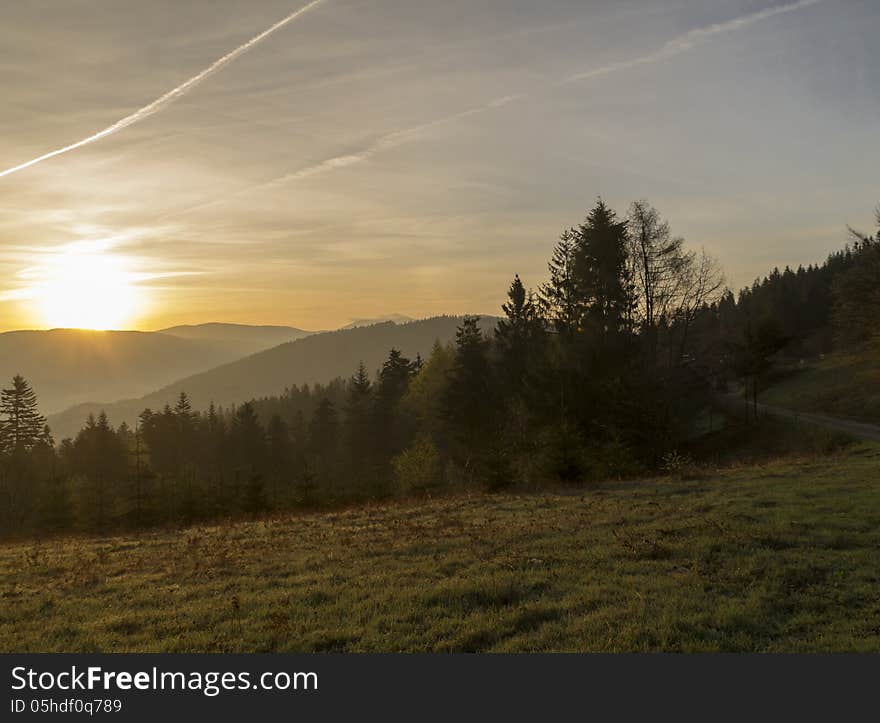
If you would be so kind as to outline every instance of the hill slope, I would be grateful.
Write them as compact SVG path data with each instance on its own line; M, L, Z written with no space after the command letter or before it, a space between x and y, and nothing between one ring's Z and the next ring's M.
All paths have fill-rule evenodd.
M781 381L763 392L758 401L771 405L804 412L821 413L876 424L880 423L880 349L875 348L857 353L841 353L833 354L813 364L797 370Z
M311 332L288 326L262 326L224 323L207 323L198 325L181 325L159 330L160 333L181 338L213 343L228 350L234 357L243 357L291 341L308 336Z
M397 324L403 324L415 321L413 318L400 314L393 313L381 317L365 318L359 318L353 320L348 324L340 328L343 329L349 329L358 327L369 326L387 322L393 322Z
M725 469L698 480L657 479L596 484L559 493L478 495L145 534L0 545L0 652L229 652L394 651L601 652L672 651L785 652L880 651L880 610L876 598L876 572L880 567L880 488L874 482L880 446L863 445L836 456Z
M181 377L205 370L238 357L239 353L223 345L205 340L186 339L153 332L72 330L68 328L45 331L17 331L0 334L0 382L5 387L13 375L22 374L37 392L42 413L49 414L86 401L110 400L141 395Z
M204 410L211 402L224 406L241 403L257 397L278 394L291 385L322 383L352 375L361 360L371 372L378 369L393 346L408 356L427 355L436 340L446 342L453 339L462 317L437 317L399 325L392 322L312 335L179 380L143 397L107 404L84 404L53 416L49 420L57 439L75 434L88 414L105 410L113 424L133 423L144 408L160 409L166 404L172 404L182 390L191 397L194 408ZM497 319L485 316L481 322L485 331L494 327Z

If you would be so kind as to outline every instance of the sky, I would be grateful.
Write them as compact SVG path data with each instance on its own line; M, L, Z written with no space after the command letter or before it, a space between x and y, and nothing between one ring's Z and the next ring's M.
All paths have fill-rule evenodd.
M547 261L560 231L580 222L599 195L622 214L634 199L648 198L670 222L673 232L718 258L733 289L778 266L816 263L847 241L847 225L872 231L874 207L880 201L878 123L880 116L880 4L870 0L321 0L32 0L4 6L0 45L0 330L70 326L154 329L174 324L220 321L332 328L354 319L388 314L497 313L514 273L535 288L545 279ZM244 45L305 6L303 12L242 50Z

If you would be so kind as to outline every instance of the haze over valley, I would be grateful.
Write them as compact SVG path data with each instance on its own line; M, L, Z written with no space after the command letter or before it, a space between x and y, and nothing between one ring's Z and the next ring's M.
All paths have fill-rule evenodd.
M230 350L230 335L218 333L217 325L171 330L175 334L185 334L188 339L199 339L199 348L207 354L196 361L202 366L174 374L174 365L164 366L163 360L154 360L162 371L162 381L145 390L143 384L131 385L120 393L121 383L105 389L117 391L115 396L97 397L102 386L91 379L80 394L87 398L71 404L70 408L47 412L50 426L59 439L75 435L89 414L97 415L104 411L114 426L124 422L133 427L144 408L160 410L166 405L174 405L182 391L188 395L195 409L203 411L212 403L224 407L283 392L285 388L295 385L311 385L349 376L361 361L371 371L379 369L389 349L396 348L413 358L419 355L427 357L436 341L445 344L454 340L456 328L461 322L461 317L441 317L416 322L396 313L393 317L401 321L358 320L342 330L308 335L299 330L234 327L227 332L238 340L250 328L254 343L273 347L241 358L231 357L227 363L217 363L218 357L212 350L217 342L226 341L225 349ZM288 335L297 340L275 346L266 342ZM483 319L483 328L490 334L495 321L494 316ZM129 372L139 376L145 373L135 368Z

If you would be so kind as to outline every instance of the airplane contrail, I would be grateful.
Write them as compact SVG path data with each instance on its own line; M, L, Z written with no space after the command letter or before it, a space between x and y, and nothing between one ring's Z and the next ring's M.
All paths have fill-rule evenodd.
M526 92L498 98L470 109L407 129L387 134L358 152L336 156L265 182L248 187L223 198L194 206L165 217L175 217L218 205L231 198L365 162L382 152L399 146L414 139L430 129L498 108L529 97ZM737 31L769 18L818 4L825 0L799 0L787 4L775 6L723 22L691 30L670 40L655 52L609 64L562 78L552 83L550 87L558 87L661 61L692 49L716 35Z
M216 61L204 70L147 105L104 129L75 143L62 147L10 168L0 171L0 178L20 171L52 158L69 152L90 144L120 131L156 113L188 92L204 80L245 53L268 37L320 4L324 0L312 0L308 4L293 12L247 42L239 46Z
M381 152L400 146L414 139L429 130L510 104L524 97L518 94L499 97L481 105L411 127L389 133L380 137L367 146L356 152L334 156L296 171L262 182L252 185L219 198L164 215L160 220L173 218L214 207L239 196L271 188L276 186L365 162Z
M256 187L260 189L292 181L300 180L314 175L363 162L382 152L404 144L429 130L510 104L524 97L518 94L500 97L482 105L405 129L384 135L359 152L337 156L269 181Z
M695 29L674 38L652 53L626 60L620 61L569 76L558 81L553 85L561 86L636 67L655 63L685 52L706 41L713 36L726 33L734 32L769 18L818 4L824 0L800 0L783 5L774 6L724 22Z

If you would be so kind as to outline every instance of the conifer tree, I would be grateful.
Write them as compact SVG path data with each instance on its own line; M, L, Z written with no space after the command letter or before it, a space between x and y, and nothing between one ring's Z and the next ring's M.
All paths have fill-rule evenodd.
M344 434L344 441L348 473L352 477L356 484L360 484L371 475L373 462L373 444L375 437L372 421L373 388L364 363L360 362L357 370L348 383L345 411Z
M70 458L69 463L73 471L84 483L81 493L80 511L82 519L90 529L103 530L109 523L117 503L117 494L127 474L128 453L124 443L110 425L106 415L103 410L96 419L92 413L88 416L85 427L80 431L69 450Z
M278 504L283 494L283 485L290 479L293 456L293 449L289 427L278 414L274 414L267 427L267 462L270 484L269 495L271 504Z
M413 363L396 348L392 348L379 373L373 399L374 411L373 423L377 434L375 446L379 459L383 464L404 448L409 440L401 403L408 390L409 383L414 373Z
M255 470L261 467L265 457L265 433L250 402L246 402L238 408L233 418L230 433L230 442L235 453L238 466Z
M22 375L16 375L12 380L12 385L0 392L0 453L11 454L15 452L28 452L41 441L46 441L46 420L39 412L36 394Z
M540 289L539 301L542 313L552 325L557 333L567 336L574 334L577 330L582 313L582 303L578 295L575 273L575 257L577 233L573 228L562 233L554 249L548 267L550 279Z
M335 452L338 441L338 435L339 425L337 412L332 402L326 397L321 400L309 426L310 448L317 459L328 459Z
M577 299L586 307L585 317L581 321L581 327L602 334L615 333L625 330L632 306L632 286L628 261L628 244L627 221L619 221L614 211L600 199L579 228L574 257L574 272Z
M535 360L535 355L543 333L542 324L532 295L528 293L517 274L508 291L508 301L501 306L507 317L499 321L495 330L495 340L508 394L519 395L526 380L526 376Z
M488 432L487 425L493 407L491 379L491 369L488 355L489 345L478 325L479 317L466 316L456 334L456 357L448 389L447 404L447 411L456 435L460 440L475 443Z

